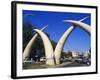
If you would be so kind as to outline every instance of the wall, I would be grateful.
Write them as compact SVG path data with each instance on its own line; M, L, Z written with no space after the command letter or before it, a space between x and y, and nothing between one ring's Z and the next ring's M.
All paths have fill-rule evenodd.
M0 80L11 80L10 76L11 66L10 67L11 63L11 16L10 12L11 6L10 7L11 0L1 0L0 3ZM99 74L85 75L70 76L56 77L46 78L42 78L42 80L98 80L100 79L100 69L99 70ZM71 4L73 4L92 5L100 5L99 2L100 4L100 0L33 0L38 2L42 1L41 2L58 3ZM100 34L100 27L98 24L98 34ZM34 80L41 80L40 78L35 78ZM100 37L99 35L98 41L100 41ZM34 79L25 79L28 80L32 80ZM34 1L32 0L26 0L29 1ZM99 56L97 57L100 57L100 55L100 54L97 55ZM100 20L100 16L99 17L99 22ZM100 63L99 62L99 66L100 68ZM100 58L99 58L98 62L99 60L100 62ZM98 46L99 48L100 46L100 45ZM97 53L99 53L100 51L99 49L99 52ZM99 13L100 14L100 10ZM98 43L99 45L99 42Z

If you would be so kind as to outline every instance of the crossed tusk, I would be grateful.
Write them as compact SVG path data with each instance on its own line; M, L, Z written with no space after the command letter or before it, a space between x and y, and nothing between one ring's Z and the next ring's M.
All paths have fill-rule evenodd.
M82 22L78 21L70 20L66 20L66 22L68 22L80 27L90 34L91 34L91 27L88 25Z
M64 20L64 22L69 22L74 24L75 26L73 26L69 27L69 29L65 31L65 32L61 37L56 46L54 53L55 56L56 64L60 64L61 52L65 42L71 33L75 28L77 26L79 26L89 33L91 32L91 30L90 26L87 25L87 24L80 22L86 19L87 18L89 17L86 17L84 18L79 21L68 20Z

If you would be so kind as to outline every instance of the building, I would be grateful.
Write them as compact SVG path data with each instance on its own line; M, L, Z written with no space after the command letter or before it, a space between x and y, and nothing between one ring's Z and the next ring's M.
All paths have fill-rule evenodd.
M79 57L80 53L81 52L76 51L72 51L72 56L73 58L78 57Z

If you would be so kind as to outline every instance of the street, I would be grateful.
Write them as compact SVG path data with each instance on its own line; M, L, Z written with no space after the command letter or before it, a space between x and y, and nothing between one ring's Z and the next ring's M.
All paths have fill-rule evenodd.
M83 64L75 62L70 63L72 64L65 65L62 67L81 67L79 66L83 67L81 66L87 66L87 64Z

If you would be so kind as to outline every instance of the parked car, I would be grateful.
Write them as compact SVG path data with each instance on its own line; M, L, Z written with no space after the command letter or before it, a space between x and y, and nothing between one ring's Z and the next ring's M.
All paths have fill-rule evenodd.
M83 59L82 63L85 64L90 65L91 63L90 59Z
M83 64L90 65L91 63L90 59L82 58L76 58L74 61L78 63Z
M81 63L83 59L81 58L75 58L74 61L78 63Z

